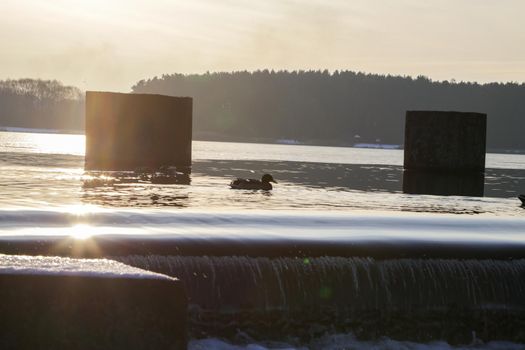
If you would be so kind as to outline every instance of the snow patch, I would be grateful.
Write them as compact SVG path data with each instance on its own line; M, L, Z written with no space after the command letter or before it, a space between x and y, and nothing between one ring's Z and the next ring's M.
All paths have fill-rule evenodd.
M116 278L153 279L176 280L178 279L126 265L112 260L104 259L77 259L57 257L9 255L0 254L0 275L23 275L80 276Z

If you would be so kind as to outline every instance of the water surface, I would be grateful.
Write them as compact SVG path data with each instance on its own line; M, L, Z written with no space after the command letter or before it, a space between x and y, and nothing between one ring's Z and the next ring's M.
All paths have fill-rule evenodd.
M85 172L83 168L84 135L39 134L0 132L0 208L37 208L87 206L120 208L141 207L170 209L187 208L203 210L300 210L347 211L376 210L380 211L501 215L506 216L522 216L524 212L515 197L520 193L525 193L525 155L488 154L485 178L485 197L411 195L402 193L402 150L359 149L355 148L213 142L193 141L193 171L188 182L169 184L156 184L141 180L133 173L107 173ZM228 185L233 177L259 177L264 173L271 173L279 182L271 192L231 190Z

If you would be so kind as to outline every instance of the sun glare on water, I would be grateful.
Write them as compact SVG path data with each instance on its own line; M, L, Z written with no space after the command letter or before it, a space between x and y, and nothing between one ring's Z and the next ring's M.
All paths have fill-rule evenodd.
M35 138L35 142L38 146L38 153L59 154L63 154L84 155L85 151L85 135L53 134L37 134L33 136Z
M91 238L93 235L93 229L94 228L89 225L85 224L77 224L72 227L71 230L70 236L78 240L85 240Z
M1 133L0 152L16 152L31 153L54 154L67 154L71 155L84 156L85 152L85 135L75 134L38 133L35 132L8 132Z
M93 205L70 205L62 207L64 208L60 211L62 211L66 213L78 216L79 218L87 215L91 213L101 212L105 210L104 209L100 207Z
M88 223L90 219L89 214L98 212L103 211L100 207L89 205L72 205L64 208L64 212L72 216L72 219L74 223L72 227L68 229L68 235L76 239L81 240L85 240L90 238L94 236L96 230L93 226Z

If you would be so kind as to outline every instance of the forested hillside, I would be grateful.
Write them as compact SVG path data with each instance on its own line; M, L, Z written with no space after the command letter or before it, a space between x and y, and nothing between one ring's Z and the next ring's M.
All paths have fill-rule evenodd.
M348 71L331 73L324 71L263 71L252 72L214 73L195 75L172 74L141 81L131 88L134 93L154 93L178 96L190 96L194 98L194 135L196 139L261 141L270 142L281 139L297 140L304 143L334 145L352 145L356 143L376 143L403 144L405 110L452 110L488 113L488 149L525 149L525 84L487 84L446 82L435 82L423 77L416 78L365 74ZM84 93L75 87L64 85L57 81L21 79L0 81L0 126L70 130L82 130L84 126Z
M341 145L350 145L359 142L403 143L405 110L452 110L488 113L488 147L492 149L525 149L525 84L487 84L446 82L434 82L424 77L416 78L365 74L348 71L330 73L326 71L282 71L276 72L264 70L252 72L214 73L198 75L172 74L141 81L131 88L135 93L154 93L178 96L190 96L194 98L194 132L197 137L202 138L245 140L262 140L293 139L309 143Z
M70 86L66 86L55 80L24 79L0 81L0 126L11 127L53 129L70 130L81 130L84 126L84 94L80 89Z

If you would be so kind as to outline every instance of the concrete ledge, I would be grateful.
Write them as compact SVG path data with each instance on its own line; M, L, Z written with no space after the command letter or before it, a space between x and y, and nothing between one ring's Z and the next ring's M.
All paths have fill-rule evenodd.
M85 260L50 257L36 257L0 255L0 349L186 349L187 331L186 319L187 301L182 285L177 279L153 273L108 260Z
M494 259L498 260L517 259L525 259L525 248L522 242L497 241L489 242L470 240L459 240L455 241L433 240L436 236L425 237L423 232L420 239L393 239L373 237L369 239L344 239L323 240L292 238L273 239L248 237L244 240L218 236L214 238L166 236L162 237L151 235L102 235L81 241L68 237L31 237L22 239L12 236L0 237L0 251L9 254L19 254L74 257L83 258L101 258L110 256L147 255L214 256L287 257L311 257L330 256L353 257L372 257L376 259L417 258L452 259Z

